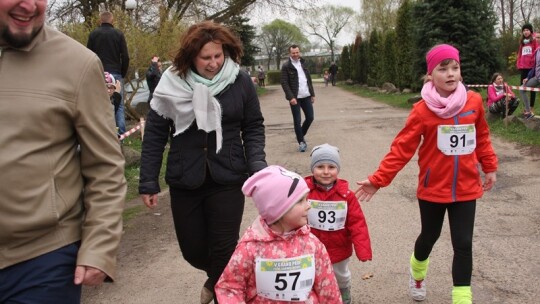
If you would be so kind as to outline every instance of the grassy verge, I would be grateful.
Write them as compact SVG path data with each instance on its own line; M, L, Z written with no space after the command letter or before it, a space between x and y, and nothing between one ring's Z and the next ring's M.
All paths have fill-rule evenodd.
M125 167L125 177L127 182L127 186L126 203L138 197L138 189L140 169L140 164L136 164L130 165ZM145 207L142 204L137 206L128 207L124 210L123 217L124 223L126 223L133 218L143 211ZM139 134L134 134L133 137L129 137L124 141L123 145L137 151L141 152L142 142L138 135ZM159 181L161 189L163 190L167 188L164 177L165 175L165 166L168 149L166 149L164 156L160 173Z
M521 123L513 123L511 122L506 126L502 120L498 120L494 121L488 121L492 134L512 142L527 145L537 146L540 147L540 132L528 129ZM363 97L367 97L380 102L396 107L405 108L412 108L411 104L407 103L407 99L418 95L417 93L403 94L394 94L382 93L370 90L367 88L355 85L348 85L340 84L339 86L355 94ZM517 85L519 82L519 76L512 76L509 80L509 85ZM524 110L521 102L515 113L520 113ZM486 93L486 89L480 89L479 91L485 99ZM518 97L519 97L519 93L515 92Z

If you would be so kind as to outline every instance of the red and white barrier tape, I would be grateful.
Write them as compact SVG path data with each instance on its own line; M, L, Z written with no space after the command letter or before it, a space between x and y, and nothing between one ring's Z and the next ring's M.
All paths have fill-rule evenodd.
M509 86L511 89L525 91L531 91L540 92L540 88L527 87L521 86ZM474 84L470 84L472 85L467 85L467 87L477 87L481 88L483 87L487 87L490 85L484 85Z
M141 129L145 122L146 121L141 121L140 123L128 131L119 136L119 140L122 140L131 135L137 131Z

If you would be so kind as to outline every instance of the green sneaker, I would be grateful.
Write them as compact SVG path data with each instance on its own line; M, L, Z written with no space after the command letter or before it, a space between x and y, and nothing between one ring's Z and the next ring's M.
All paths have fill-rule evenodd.
M340 289L341 296L343 303L344 304L352 304L352 300L351 289L349 286L348 288L344 288Z

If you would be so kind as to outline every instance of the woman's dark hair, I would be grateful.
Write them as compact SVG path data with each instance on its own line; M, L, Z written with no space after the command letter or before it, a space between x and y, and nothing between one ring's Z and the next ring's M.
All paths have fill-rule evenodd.
M207 42L212 42L222 44L224 55L239 63L243 53L242 43L237 35L235 35L231 29L221 24L216 23L212 21L203 21L189 27L187 31L183 33L180 39L180 46L174 57L173 63L180 77L185 78L189 69L193 68L193 61Z
M497 77L499 76L503 77L503 78L504 80L504 76L501 74L503 73L499 73L497 72L493 74L491 80L490 84L491 83L494 83Z

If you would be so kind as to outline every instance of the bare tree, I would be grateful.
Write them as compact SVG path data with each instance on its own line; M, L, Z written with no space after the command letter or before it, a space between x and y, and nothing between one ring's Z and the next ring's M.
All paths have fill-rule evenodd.
M310 43L308 41L297 26L291 23L279 19L275 19L270 23L263 26L261 36L260 34L259 40L262 46L262 50L271 58L275 58L277 70L279 67L281 58L285 56L289 53L289 46L293 44L297 44L301 45Z
M366 31L364 34L368 35L371 31L376 30L380 32L385 32L390 29L393 29L395 26L397 15L397 10L401 2L400 0L361 0L361 19L365 22L366 26Z
M132 12L134 21L140 25L144 24L143 20L152 20L156 23L160 23L164 20L185 21L214 20L218 22L223 22L234 16L242 15L258 6L261 7L267 7L272 10L282 9L289 10L296 10L314 1L308 0L230 0L226 1L220 0L137 0L137 6ZM99 13L100 9L115 10L125 10L125 0L54 0L48 5L49 15L49 22L59 22L61 23L70 22L76 23L83 22L91 27L93 18ZM321 0L313 0L316 2Z
M308 34L318 37L324 41L328 46L331 52L331 60L334 61L335 54L335 43L338 36L343 29L350 24L355 14L354 10L348 7L329 5L325 5L321 7L314 7L308 10L302 22L303 28L306 29Z

